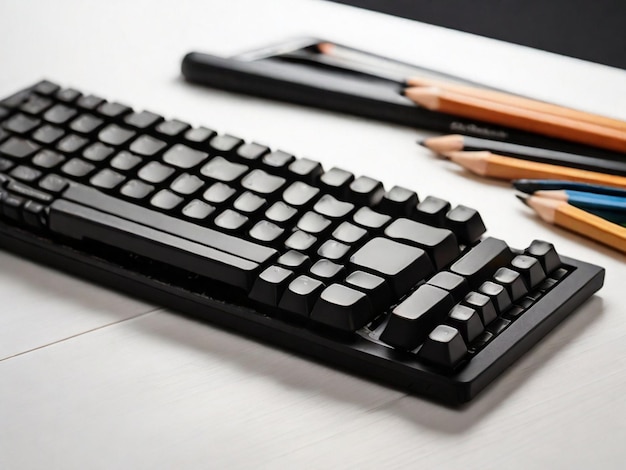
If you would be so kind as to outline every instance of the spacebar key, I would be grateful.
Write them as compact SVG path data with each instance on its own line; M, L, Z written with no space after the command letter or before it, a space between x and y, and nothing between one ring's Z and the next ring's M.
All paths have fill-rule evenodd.
M253 280L260 266L257 262L224 252L212 247L170 234L135 222L66 200L60 199L51 204L49 218L49 228L54 232L78 239L86 239L96 241L201 275L249 290ZM150 211L138 206L137 210Z

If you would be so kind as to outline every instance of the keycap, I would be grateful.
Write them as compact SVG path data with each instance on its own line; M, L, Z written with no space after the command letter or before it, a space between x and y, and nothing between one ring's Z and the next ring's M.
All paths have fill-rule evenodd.
M254 162L258 160L265 154L269 152L269 147L253 142L249 143L245 143L237 148L236 152L237 156L246 161Z
M162 164L156 161L152 161L147 164L139 170L138 175L141 179L147 182L152 183L160 183L170 177L174 172L173 168Z
M44 95L51 95L61 88L57 85L47 80L42 80L34 86L34 90L38 93Z
M315 321L345 331L354 331L369 323L375 314L371 303L366 294L346 286L339 284L331 284L322 291L311 313L310 318Z
M8 170L14 166L13 162L5 158L1 158L0 156L0 172L4 172Z
M167 210L170 210L176 207L183 202L183 198L166 189L164 189L159 191L151 198L150 203L155 207Z
M271 206L265 213L265 216L269 219L277 223L283 223L287 222L292 219L294 219L298 212L296 209L288 205L281 201L278 201Z
M302 182L296 181L289 186L283 193L283 200L289 205L296 208L306 206L313 201L316 196L319 192L319 189Z
M340 198L347 190L349 185L354 179L354 175L345 170L336 167L335 166L321 175L319 182L323 191L328 192Z
M20 113L15 115L3 123L3 127L8 130L17 134L27 134L40 125L41 121L39 119L25 115L25 114Z
M406 292L412 287L432 273L434 269L427 255L423 250L380 237L377 237L369 241L350 257L350 264L353 269L366 271L381 276L387 280L398 297Z
M293 250L289 250L282 255L277 259L277 263L294 271L300 271L307 270L311 266L311 262L310 258L306 255L297 251Z
M486 281L478 288L478 292L487 296L490 297L495 307L498 314L505 312L512 304L511 298L503 285L495 283L491 281Z
M297 224L298 229L303 231L314 235L318 235L324 233L331 226L331 222L327 219L320 215L314 212L310 211L303 215L300 219Z
M263 194L268 194L273 193L279 189L285 184L286 180L281 177L272 175L262 170L253 170L244 177L241 182L243 187L252 191Z
M258 222L250 229L249 234L254 239L264 242L272 242L278 239L284 233L284 229L275 224L265 220L262 220Z
M57 175L53 174L49 174L41 179L39 183L39 187L53 193L58 193L66 189L69 183L66 179Z
M20 106L20 110L25 112L29 114L39 114L43 111L49 108L53 103L50 99L35 95L33 95L28 98L29 99Z
M524 296L528 291L526 286L520 273L506 267L502 267L497 270L493 277L493 281L503 286L507 292L512 301L515 301Z
M239 145L243 143L242 139L228 134L224 134L220 135L217 135L210 139L210 143L211 147L217 151L228 152L236 149Z
M332 260L339 260L343 258L348 252L350 248L349 246L343 243L333 240L327 240L318 248L317 253L320 256Z
M421 248L427 252L436 268L440 270L458 257L460 253L459 247L455 236L450 230L434 227L410 220L404 218L400 218L393 221L385 230L385 235L393 239L409 243Z
M93 185L105 189L110 189L114 188L122 183L126 178L122 175L112 170L106 168L101 170L93 176L91 177L90 182Z
M95 143L90 145L83 150L82 155L85 159L97 162L103 161L114 153L114 149L99 142Z
M167 150L163 155L163 161L173 166L186 169L191 168L201 163L208 157L208 153L192 149L191 148L181 144L176 144Z
M319 177L323 172L323 167L319 162L305 158L299 158L292 162L288 167L289 174L310 184L314 184L318 181Z
M98 112L103 115L112 118L119 117L131 111L131 108L125 105L115 102L107 102L100 104L97 109Z
M109 164L114 168L121 170L130 170L136 166L142 161L141 157L134 155L127 151L121 151L115 155Z
M499 335L505 329L510 325L511 321L505 318L498 318L490 324L487 328L488 331L495 335Z
M232 182L248 171L248 166L241 164L233 163L219 156L214 158L202 167L200 171L204 175L215 180L226 182Z
M293 250L303 252L307 252L312 249L316 242L317 242L317 238L315 236L305 232L301 230L296 230L286 239L285 244L285 248Z
M525 250L525 254L537 258L543 268L545 273L549 274L554 270L561 266L561 262L560 258L552 244L539 240L534 240L529 247Z
M61 89L56 92L55 97L60 101L67 103L72 103L81 96L81 93L77 90L70 88Z
M88 95L84 95L78 98L76 104L80 107L87 110L95 110L100 104L105 101L101 98L92 94Z
M448 291L456 302L462 300L469 291L469 286L463 277L447 271L441 271L436 274L426 282L429 284Z
M225 202L235 194L235 189L223 183L218 182L211 185L203 194L203 198L210 203L215 204L220 204Z
M327 259L322 258L311 266L310 271L311 275L318 278L327 285L337 280L341 277L344 277L345 268L340 264L335 263Z
M154 113L147 111L143 111L139 112L134 112L129 114L124 117L124 122L129 125L136 128L143 130L148 128L156 123L161 121L162 117Z
M7 217L13 220L17 221L21 220L22 207L26 201L23 197L7 193L2 196L1 203L2 201L2 214Z
M47 218L45 211L45 206L41 204L31 200L27 200L23 207L22 213L22 217L25 223L34 228L39 229L43 229L47 224L46 218Z
M237 198L233 203L233 207L239 211L249 216L253 215L258 212L264 209L267 204L266 200L250 192L246 191Z
M457 329L467 345L470 343L480 335L484 330L482 322L476 310L468 306L460 304L456 304L450 311L445 321L449 325Z
M297 315L308 318L319 295L324 288L324 284L320 281L304 275L299 275L289 283L288 287L284 292L279 303L279 308Z
M357 224L367 229L379 229L386 225L391 219L391 217L387 215L376 212L371 209L367 207L362 207L354 213L353 217L353 221Z
M19 165L13 169L10 173L11 177L27 182L31 182L36 180L40 177L42 173L38 170L34 169L34 168L22 165Z
M131 143L129 148L131 152L142 156L151 157L155 155L163 149L167 145L164 141L152 137L147 135L142 135L137 138Z
M49 122L55 124L64 124L75 116L77 115L77 111L74 109L67 106L60 104L58 104L47 110L43 116L44 119Z
M129 181L123 185L120 192L124 195L137 200L142 199L146 197L151 194L155 190L154 186L147 184L139 180L134 179Z
M227 209L217 216L214 221L215 225L224 229L231 231L235 231L242 228L248 221L248 217L238 212L234 211L230 209Z
M472 308L478 313L482 321L483 325L487 325L497 318L497 313L496 309L490 297L486 295L476 292L470 292L462 301L463 304Z
M188 195L193 193L199 190L204 184L203 180L196 176L188 173L184 173L179 176L171 183L170 188L176 192L182 194Z
M32 138L37 142L45 144L50 144L60 139L65 134L64 130L58 127L46 124L33 131Z
M267 268L259 275L250 292L249 296L252 300L275 307L278 305L284 291L291 280L294 276L294 272L279 266L274 265Z
M281 150L277 150L269 153L263 156L262 159L263 163L268 166L277 170L283 169L288 165L295 160L294 156L288 153Z
M376 205L382 198L384 194L384 188L381 182L372 178L365 176L360 176L351 182L349 186L350 194L349 198L358 205Z
M19 159L28 157L40 149L40 146L33 142L32 141L16 137L11 137L0 145L0 155Z
M214 207L198 199L194 199L185 206L182 211L184 215L191 218L200 220L204 219L216 210Z
M396 348L404 350L412 350L422 343L437 324L444 320L446 315L454 305L454 301L447 291L425 284L416 289L413 293L392 310L388 323L380 338L384 342Z
M428 196L418 204L414 213L414 218L418 221L429 225L433 225L437 227L443 227L445 224L445 217L451 207L449 202L433 196Z
M351 244L356 242L360 240L367 234L367 230L363 228L359 227L348 222L344 222L336 228L332 234L334 238L344 243Z
M184 122L175 119L171 120L164 121L158 124L155 129L157 132L166 136L172 137L176 136L180 134L191 127L190 125Z
M489 237L483 240L462 257L451 265L450 271L462 276L466 278L471 288L477 288L481 283L492 275L500 266L507 265L514 256L507 244L501 240Z
M7 186L7 190L17 195L24 197L28 199L36 200L40 202L47 203L51 202L53 198L49 193L45 192L39 190L16 181L11 181Z
M326 217L333 219L344 218L354 210L355 206L351 203L337 200L337 199L330 195L326 194L319 198L313 208L316 212Z
M459 331L452 327L445 325L438 325L427 337L422 347L418 353L418 357L426 362L447 368L453 368L467 355L467 348Z
M411 215L415 209L419 201L418 196L415 192L399 186L394 186L389 191L385 192L378 205L378 211L398 217L406 217Z
M344 281L346 285L354 289L362 291L366 294L373 306L376 312L382 312L388 307L392 300L392 293L388 284L383 278L372 274L357 270L349 274Z
M127 128L121 127L115 124L110 124L104 128L99 132L98 137L104 143L116 146L123 145L135 136L136 132Z
M207 141L211 136L215 135L215 131L202 127L198 128L189 129L189 130L185 132L185 139L191 142L196 143L202 143Z
M59 141L56 146L56 149L66 154L70 154L75 153L79 150L83 148L89 141L87 139L74 134L68 134Z
M455 234L458 241L463 244L470 245L478 241L486 230L484 223L479 213L474 209L462 205L458 205L453 209L446 213L444 226L448 228Z
M90 114L82 114L75 119L71 122L69 127L74 131L83 134L88 134L94 131L100 127L104 122L103 120L96 117Z

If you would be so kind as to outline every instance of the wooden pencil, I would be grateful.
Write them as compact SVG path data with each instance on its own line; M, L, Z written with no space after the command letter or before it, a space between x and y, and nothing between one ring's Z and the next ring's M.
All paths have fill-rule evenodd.
M539 197L538 196L518 195L518 198L534 210L546 222L562 227L611 247L623 253L626 253L626 228L608 221L602 218L575 207L564 201Z
M421 77L414 77L407 80L408 86L429 87L435 87L445 90L476 98L548 114L585 122L626 132L626 122L604 116L599 115L540 101L502 92L459 84L447 82L439 80Z
M555 179L596 184L621 188L626 188L626 177L606 174L602 173L542 163L532 162L504 156L485 151L473 152L460 152L444 152L442 155L478 175L507 180L526 179Z
M458 116L510 127L562 139L616 151L626 153L626 131L614 129L527 109L520 108L504 104L477 98L433 87L413 87L405 89L405 95L419 105L431 110Z

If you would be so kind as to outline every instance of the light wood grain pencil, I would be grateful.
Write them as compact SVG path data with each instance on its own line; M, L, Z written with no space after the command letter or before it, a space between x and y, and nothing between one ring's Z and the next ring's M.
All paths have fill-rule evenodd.
M419 105L431 110L458 116L510 127L562 139L626 153L626 132L614 129L543 113L467 96L462 94L431 87L413 87L405 90L405 95Z
M407 80L408 86L429 87L435 87L445 90L481 99L495 102L548 114L585 122L626 132L626 122L619 120L554 104L496 91L438 80L420 77L414 77Z
M442 155L476 174L505 180L526 179L555 179L603 185L622 188L626 188L626 177L548 164L528 161L500 155L486 151L470 152L456 151L442 153Z
M562 227L611 247L623 253L626 253L626 228L608 221L583 210L573 206L564 201L539 197L538 196L518 195L516 196L534 210L546 222Z

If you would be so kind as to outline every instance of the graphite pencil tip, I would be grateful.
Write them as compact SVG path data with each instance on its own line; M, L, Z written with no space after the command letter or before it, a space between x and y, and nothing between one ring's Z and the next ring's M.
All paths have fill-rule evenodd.
M514 180L512 183L515 189L522 192L527 194L531 194L535 191L534 186L530 180L526 179L520 179L518 180Z
M525 194L521 193L515 193L515 196L526 205L528 206L528 200L529 196Z

